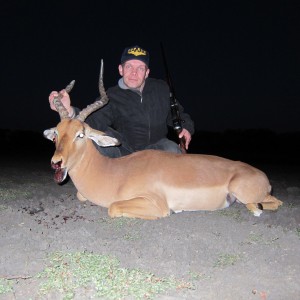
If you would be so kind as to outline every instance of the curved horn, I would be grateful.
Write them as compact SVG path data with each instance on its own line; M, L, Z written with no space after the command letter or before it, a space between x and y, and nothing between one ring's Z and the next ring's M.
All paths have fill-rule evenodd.
M53 103L60 116L61 120L69 117L69 114L67 110L64 106L61 100L63 97L63 96L60 92L57 97L54 97ZM70 82L70 83L65 89L67 93L70 93L75 83L75 80L74 80Z
M98 87L99 85L99 90L101 98L108 98L105 90L103 80L104 66L103 59L101 59L101 65L100 69L99 82Z
M89 115L93 112L97 110L107 104L109 100L104 87L103 80L103 59L101 59L101 64L99 80L99 85L100 99L89 105L78 114L77 119L83 122L87 117Z

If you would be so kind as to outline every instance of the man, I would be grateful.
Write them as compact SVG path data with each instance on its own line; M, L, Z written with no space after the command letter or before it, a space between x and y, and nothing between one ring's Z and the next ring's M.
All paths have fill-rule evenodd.
M172 122L170 104L170 93L168 85L162 80L154 79L148 77L150 72L149 65L149 52L138 46L126 47L122 54L120 64L118 68L121 77L117 85L108 89L107 93L109 100L107 105L90 115L85 121L93 128L103 131L107 134L116 138L121 142L121 146L103 148L96 146L101 153L110 157L118 157L132 153L136 151L147 149L156 149L178 153L181 153L179 145L167 138L168 126L172 126ZM187 150L191 140L191 136L194 132L194 124L189 115L184 112L182 107L178 102L181 118L184 120L183 129L178 138L184 138L185 144ZM64 95L62 101L69 113L69 117L74 117L79 111L79 109L71 106L69 95L65 91L61 91ZM56 110L53 101L58 92L52 92L49 97L51 109Z

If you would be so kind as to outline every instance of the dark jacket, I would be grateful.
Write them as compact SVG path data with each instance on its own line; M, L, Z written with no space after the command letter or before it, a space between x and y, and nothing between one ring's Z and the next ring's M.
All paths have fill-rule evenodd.
M105 131L110 127L121 133L121 142L125 142L135 151L144 149L148 145L155 143L162 138L165 138L168 132L168 126L172 126L172 121L171 117L169 91L169 87L164 81L147 77L142 94L129 89L122 89L117 85L108 89L107 93L109 100L107 105L91 114L86 121L91 127L100 130ZM183 112L183 107L179 104L181 118L185 121L182 125L192 134L194 133L194 124L189 115Z

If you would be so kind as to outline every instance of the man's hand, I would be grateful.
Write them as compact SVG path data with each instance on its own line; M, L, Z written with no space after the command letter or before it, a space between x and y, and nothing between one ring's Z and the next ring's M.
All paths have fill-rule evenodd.
M185 144L184 145L186 150L187 150L191 141L191 135L187 129L183 128L179 135L179 139L183 138Z
M58 93L57 91L52 91L49 96L49 100L50 106L52 110L57 111L54 105L53 101L55 97L59 94L63 95L62 99L61 100L64 106L67 110L69 114L70 118L74 113L74 110L72 106L71 107L71 103L69 95L65 90L63 90Z

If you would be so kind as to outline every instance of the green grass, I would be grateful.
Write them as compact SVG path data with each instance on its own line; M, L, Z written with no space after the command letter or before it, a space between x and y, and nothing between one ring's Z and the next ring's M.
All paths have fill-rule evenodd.
M141 235L139 231L137 230L138 226L138 225L142 224L143 220L139 219L130 218L122 217L116 218L104 217L99 220L100 224L105 224L118 231L124 229L124 228L128 229L133 232L124 233L123 239L129 241L134 241L140 239Z
M99 222L111 225L117 229L125 227L132 227L136 225L140 224L144 221L143 220L131 218L121 217L117 218L103 217L105 218L100 218Z
M288 202L284 202L283 205L289 209L294 209L296 207L295 203Z
M32 196L30 192L25 189L7 188L2 188L4 187L0 188L0 199L3 200L14 200L20 198L28 198L31 196Z
M232 265L234 265L239 259L240 261L240 255L234 254L220 254L217 259L217 260L214 265L215 268L221 268L226 267Z
M8 207L4 205L0 205L0 211L3 211L7 209Z
M9 200L22 199L26 198L27 199L33 196L33 192L32 191L39 188L44 188L43 184L31 183L33 182L27 183L25 182L21 183L17 183L10 180L2 180L1 178L0 187L0 200Z
M195 280L199 281L202 280L206 280L211 279L211 276L209 275L207 275L203 273L191 271L190 270L189 275L190 279L194 281Z
M276 237L270 238L271 237L266 238L263 234L259 234L254 232L250 232L248 238L240 244L250 244L254 245L258 244L265 245L270 245L272 244L280 238Z
M220 210L217 211L218 214L224 216L232 218L237 221L239 222L243 221L243 217L241 215L241 211L237 209L230 207L231 208L227 208Z
M248 239L246 241L247 244L262 244L264 241L264 235L262 234L258 234L251 232L250 233Z
M125 240L130 241L135 241L140 239L141 238L140 234L136 233L126 233L123 237Z
M84 252L66 253L57 252L52 254L50 258L50 263L37 277L47 281L41 283L40 289L40 293L45 294L54 291L61 293L65 300L74 298L78 289L85 289L92 290L95 296L104 299L122 299L126 297L132 297L129 299L151 299L156 295L163 293L169 290L176 289L191 288L191 284L178 280L173 277L165 278L160 278L150 273L137 269L127 269L119 267L119 261L112 257Z
M13 291L12 283L9 281L5 279L1 279L0 277L0 295L3 294Z

